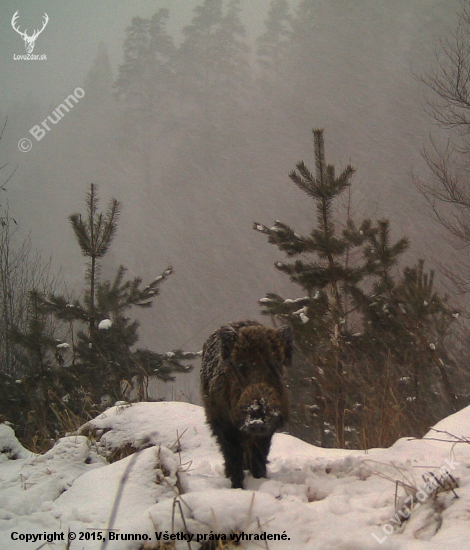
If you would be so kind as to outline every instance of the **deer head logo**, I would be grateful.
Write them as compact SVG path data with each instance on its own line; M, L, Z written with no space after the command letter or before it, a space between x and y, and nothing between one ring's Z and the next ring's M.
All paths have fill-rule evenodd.
M17 26L15 26L18 18L19 18L18 11L16 11L12 18L11 23L13 28L23 39L25 43L26 52L29 54L33 52L36 40L40 33L43 31L47 24L49 19L48 15L45 13L43 17L43 27L39 30L34 30L32 35L28 36L26 32L27 30L26 28L24 32L21 32Z

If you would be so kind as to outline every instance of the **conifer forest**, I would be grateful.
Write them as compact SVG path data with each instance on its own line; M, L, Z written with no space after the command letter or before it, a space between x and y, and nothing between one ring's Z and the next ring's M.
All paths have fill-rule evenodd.
M210 0L113 3L16 3L8 1L1 4L0 175L0 422L8 422L25 448L41 453L116 402L179 401L201 404L199 389L200 352L207 337L220 326L249 318L274 327L291 326L294 340L293 367L286 373L292 409L286 432L316 446L355 449L387 447L403 436L421 437L439 420L470 405L470 136L470 1L424 0L259 0ZM18 59L28 51L18 31L42 27L32 54L47 55L44 61Z

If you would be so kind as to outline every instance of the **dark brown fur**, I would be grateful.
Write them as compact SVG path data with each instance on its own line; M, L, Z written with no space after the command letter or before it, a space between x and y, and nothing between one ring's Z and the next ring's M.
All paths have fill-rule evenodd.
M266 477L266 465L272 437L275 430L280 428L288 418L289 408L288 396L283 374L284 368L292 365L292 334L288 326L277 329L266 327L254 321L243 321L221 327L210 336L204 345L201 372L201 389L207 421L217 440L225 461L225 472L232 482L232 487L241 488L245 469L249 469L255 478Z

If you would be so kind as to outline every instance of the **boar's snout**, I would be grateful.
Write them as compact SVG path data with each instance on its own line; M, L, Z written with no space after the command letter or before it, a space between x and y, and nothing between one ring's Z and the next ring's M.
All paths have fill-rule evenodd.
M270 388L264 388L264 391L259 393L255 398L248 389L247 393L241 396L239 404L239 413L238 424L241 432L254 436L262 436L271 434L284 423L284 419L278 401L275 397L275 392Z
M268 410L262 400L257 400L251 404L245 412L243 424L240 426L240 430L245 433L255 436L261 436L270 434L274 432L279 421L280 413L279 409L275 408L271 408Z

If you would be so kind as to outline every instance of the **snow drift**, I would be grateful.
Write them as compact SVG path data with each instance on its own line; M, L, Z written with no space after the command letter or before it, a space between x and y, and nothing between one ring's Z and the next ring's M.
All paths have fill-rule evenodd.
M269 458L268 478L256 480L247 475L244 489L229 489L230 481L224 477L222 457L207 429L202 408L186 403L161 402L115 406L85 425L79 434L62 438L45 455L33 455L20 445L9 426L0 424L0 549L11 550L48 548L78 550L99 549L126 550L169 547L198 549L216 538L229 548L237 542L243 548L343 550L402 549L416 550L470 548L470 407L441 421L421 440L401 438L391 448L356 451L317 448L285 434L275 434ZM71 533L76 539L66 542Z

